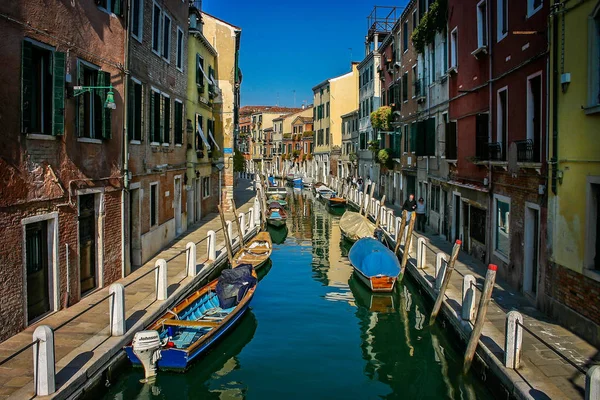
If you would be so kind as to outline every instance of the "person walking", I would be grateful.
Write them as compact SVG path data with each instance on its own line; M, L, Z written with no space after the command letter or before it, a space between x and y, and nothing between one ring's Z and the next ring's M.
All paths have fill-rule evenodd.
M416 208L416 217L417 231L424 233L425 231L426 212L426 208L423 197L420 197L417 203Z
M410 221L411 215L412 217L413 212L415 212L417 207L417 204L414 198L414 194L410 194L408 199L404 202L402 209L406 211L407 211L407 222Z
M362 177L359 177L357 181L358 189L360 191L364 190L363 189L363 181Z

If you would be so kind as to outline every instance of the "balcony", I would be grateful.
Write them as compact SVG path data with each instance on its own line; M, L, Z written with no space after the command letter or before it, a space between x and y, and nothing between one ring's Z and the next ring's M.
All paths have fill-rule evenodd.
M420 103L424 102L426 97L426 84L425 79L419 79L414 82L414 91L417 102Z
M476 147L475 164L478 161L503 161L502 147L502 143L498 142L489 142L489 139L487 135L483 136L476 136Z
M538 162L537 157L534 156L534 144L532 139L528 139L526 140L520 140L515 142L517 149L517 162L529 163Z

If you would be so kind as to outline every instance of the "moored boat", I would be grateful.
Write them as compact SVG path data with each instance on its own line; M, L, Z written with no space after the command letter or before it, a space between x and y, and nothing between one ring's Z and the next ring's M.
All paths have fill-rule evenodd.
M266 190L266 196L275 200L285 200L287 196L287 189L284 187L268 187Z
M272 242L270 234L267 232L260 232L247 243L234 255L233 260L234 265L249 264L253 266L253 268L257 270L267 263L272 253Z
M343 237L351 242L355 242L362 238L373 237L375 229L375 224L359 213L351 211L346 211L340 220L339 225Z
M248 264L244 264L232 269L224 270L219 278L209 283L186 298L164 314L143 332L138 332L134 341L125 347L126 354L135 366L144 363L145 369L150 363L162 370L184 370L196 359L205 352L221 337L231 329L247 310L256 288L257 276L252 266ZM161 346L149 354L143 352L149 348L136 349L136 337L140 342L157 337ZM144 354L143 361L137 356Z
M367 237L359 240L353 245L349 252L348 257L357 275L362 282L374 292L391 292L401 271L400 263L395 254L379 241L373 238Z
M267 214L266 212L267 223L275 227L280 227L286 225L287 217L287 213L283 207L277 202L271 202L268 207Z
M347 203L346 199L340 197L334 196L335 197L331 197L328 199L328 203L330 207L345 207Z

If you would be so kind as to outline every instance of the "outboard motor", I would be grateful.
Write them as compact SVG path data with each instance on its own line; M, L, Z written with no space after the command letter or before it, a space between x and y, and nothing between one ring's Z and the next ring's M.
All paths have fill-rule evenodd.
M146 381L147 380L156 376L157 364L158 361L161 357L161 342L158 331L152 330L136 332L132 342L132 348L133 352L138 358L144 368Z

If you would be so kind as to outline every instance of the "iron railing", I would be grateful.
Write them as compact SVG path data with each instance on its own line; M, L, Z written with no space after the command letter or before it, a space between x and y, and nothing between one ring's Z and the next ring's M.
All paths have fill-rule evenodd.
M517 162L535 162L534 151L534 145L533 140L529 139L524 140L519 140L514 142L517 147Z

